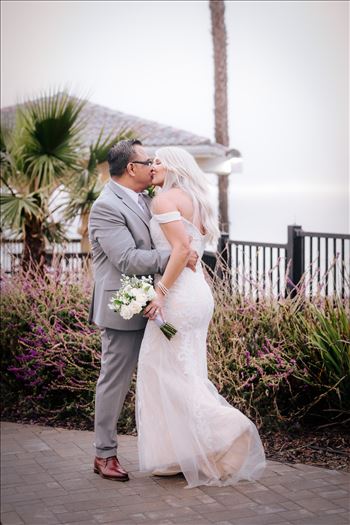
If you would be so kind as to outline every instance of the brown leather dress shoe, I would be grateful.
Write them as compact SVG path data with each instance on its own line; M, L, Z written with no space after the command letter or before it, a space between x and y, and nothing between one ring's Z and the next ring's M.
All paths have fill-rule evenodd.
M94 466L94 472L98 474L103 478L118 481L128 481L129 479L128 473L121 466L116 456L110 456L112 457L105 458L95 457Z

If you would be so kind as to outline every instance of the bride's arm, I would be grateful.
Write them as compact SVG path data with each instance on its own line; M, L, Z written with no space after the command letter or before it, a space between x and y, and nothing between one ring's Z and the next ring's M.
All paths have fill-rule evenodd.
M167 239L171 246L171 253L164 274L162 275L161 282L165 290L170 289L180 274L186 266L191 252L190 239L185 229L183 221L180 219L169 222L161 223L160 225ZM178 212L173 200L164 195L158 195L155 200L151 210L158 215L169 213ZM157 297L145 310L146 315L149 314L151 318L155 316L155 310L162 307L162 300L164 295L164 291L157 287Z
M190 239L185 229L183 221L180 218L174 221L161 223L160 225L171 247L171 253L164 273L161 279L162 284L169 289L174 283L180 274L186 266L191 250L190 243ZM165 195L159 195L154 202L153 210L155 214L159 215L174 212L179 212L172 199Z

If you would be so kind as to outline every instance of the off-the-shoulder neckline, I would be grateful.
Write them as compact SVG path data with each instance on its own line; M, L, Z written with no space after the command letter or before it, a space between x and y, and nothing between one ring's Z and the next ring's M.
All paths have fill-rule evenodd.
M181 215L181 214L177 209L176 211L168 212L160 214L153 214L152 217L155 217L165 215L174 214L178 214L180 219L181 219L193 226L198 232L201 236L202 237L206 237L207 234L203 234L195 224Z

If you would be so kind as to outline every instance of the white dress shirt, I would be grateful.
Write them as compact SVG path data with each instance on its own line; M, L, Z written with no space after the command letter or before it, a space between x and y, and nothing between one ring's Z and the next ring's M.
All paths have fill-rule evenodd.
M138 205L140 209L144 212L143 208L141 206L138 201L138 198L140 194L129 188L119 184L116 182L111 178L111 182L120 188L127 193L132 200Z

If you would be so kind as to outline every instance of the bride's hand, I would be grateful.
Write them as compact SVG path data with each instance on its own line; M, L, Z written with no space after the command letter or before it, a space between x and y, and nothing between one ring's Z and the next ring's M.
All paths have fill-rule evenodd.
M150 319L150 320L154 320L157 316L158 314L164 320L163 312L164 300L164 296L161 292L156 292L156 296L147 306L144 310L144 316Z

